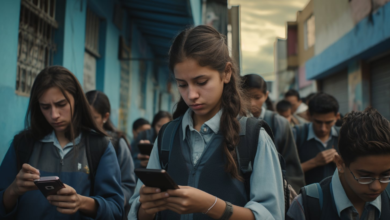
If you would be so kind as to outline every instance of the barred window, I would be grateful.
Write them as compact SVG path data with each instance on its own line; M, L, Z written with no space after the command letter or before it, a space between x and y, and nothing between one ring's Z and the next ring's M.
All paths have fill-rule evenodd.
M99 50L99 30L100 20L98 16L93 12L89 9L87 11L86 28L85 47L87 51L96 57L100 57Z
M19 26L17 62L16 94L23 95L29 96L35 78L40 71L46 67L52 64L53 54L56 50L56 46L53 41L53 37L54 29L58 28L58 24L55 19L55 0L21 0L21 6Z

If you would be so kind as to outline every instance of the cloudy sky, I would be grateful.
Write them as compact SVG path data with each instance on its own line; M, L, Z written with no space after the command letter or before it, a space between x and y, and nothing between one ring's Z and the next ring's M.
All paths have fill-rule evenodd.
M287 21L296 21L296 12L303 9L310 0L229 0L229 5L240 5L241 15L241 38L242 60L242 74L253 73L258 73L268 80L273 80L274 62L273 52L275 39L276 37L285 38L285 25Z

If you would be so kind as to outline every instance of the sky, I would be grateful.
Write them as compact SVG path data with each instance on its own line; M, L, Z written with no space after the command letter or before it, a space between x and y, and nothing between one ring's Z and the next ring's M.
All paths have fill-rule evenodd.
M274 44L276 37L282 38L286 38L286 21L295 21L297 11L302 10L310 0L229 0L229 5L240 5L241 19L241 48L242 74L257 73L263 76L267 80L273 80L274 78L273 71L274 73Z

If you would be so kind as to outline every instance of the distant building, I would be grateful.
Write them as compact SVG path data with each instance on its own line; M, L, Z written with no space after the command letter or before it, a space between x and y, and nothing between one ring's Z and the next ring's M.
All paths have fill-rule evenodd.
M287 22L287 70L295 72L295 82L290 82L292 83L291 88L295 87L295 89L299 91L301 96L305 96L315 91L316 91L316 85L314 81L307 80L306 75L306 70L305 65L306 61L313 57L316 39L315 38L315 14L313 10L313 1L311 0L305 7L302 11L298 11L296 21L292 22Z
M274 45L274 59L275 79L276 77L275 83L274 100L279 100L284 98L284 94L290 89L294 89L298 90L296 71L288 69L287 60L287 40L283 39L277 38Z
M340 112L344 114L353 110L361 110L370 105L379 110L386 118L390 119L390 5L389 0L362 1L358 0L343 1L335 0L311 0L302 11L297 12L297 22L287 22L287 49L288 69L298 69L298 87L302 92L302 86L311 81L316 80L318 90L334 95L340 104Z

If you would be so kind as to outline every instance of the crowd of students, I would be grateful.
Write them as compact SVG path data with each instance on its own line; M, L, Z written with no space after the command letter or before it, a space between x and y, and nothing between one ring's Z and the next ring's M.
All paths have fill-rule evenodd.
M291 90L285 94L285 99L277 103L275 112L268 96L267 85L263 78L255 73L240 77L236 66L230 57L225 37L211 27L201 25L181 32L174 41L169 52L169 66L176 80L181 98L172 114L162 111L155 115L151 124L145 119L140 118L133 123L133 140L130 144L125 134L115 128L110 120L111 109L109 100L104 93L97 91L84 93L76 77L64 67L55 66L46 68L39 73L32 88L26 116L25 129L15 136L0 167L0 219L223 219L272 219L281 220L328 219L373 220L390 218L390 191L387 187L390 180L390 122L374 109L369 108L364 111L347 113L341 121L337 99L325 93L312 94L302 101L297 91ZM166 191L144 185L134 174L134 168L165 169L180 188ZM43 196L34 183L35 179L47 176L58 176L65 185L55 195ZM140 144L154 144L150 155L141 154Z

